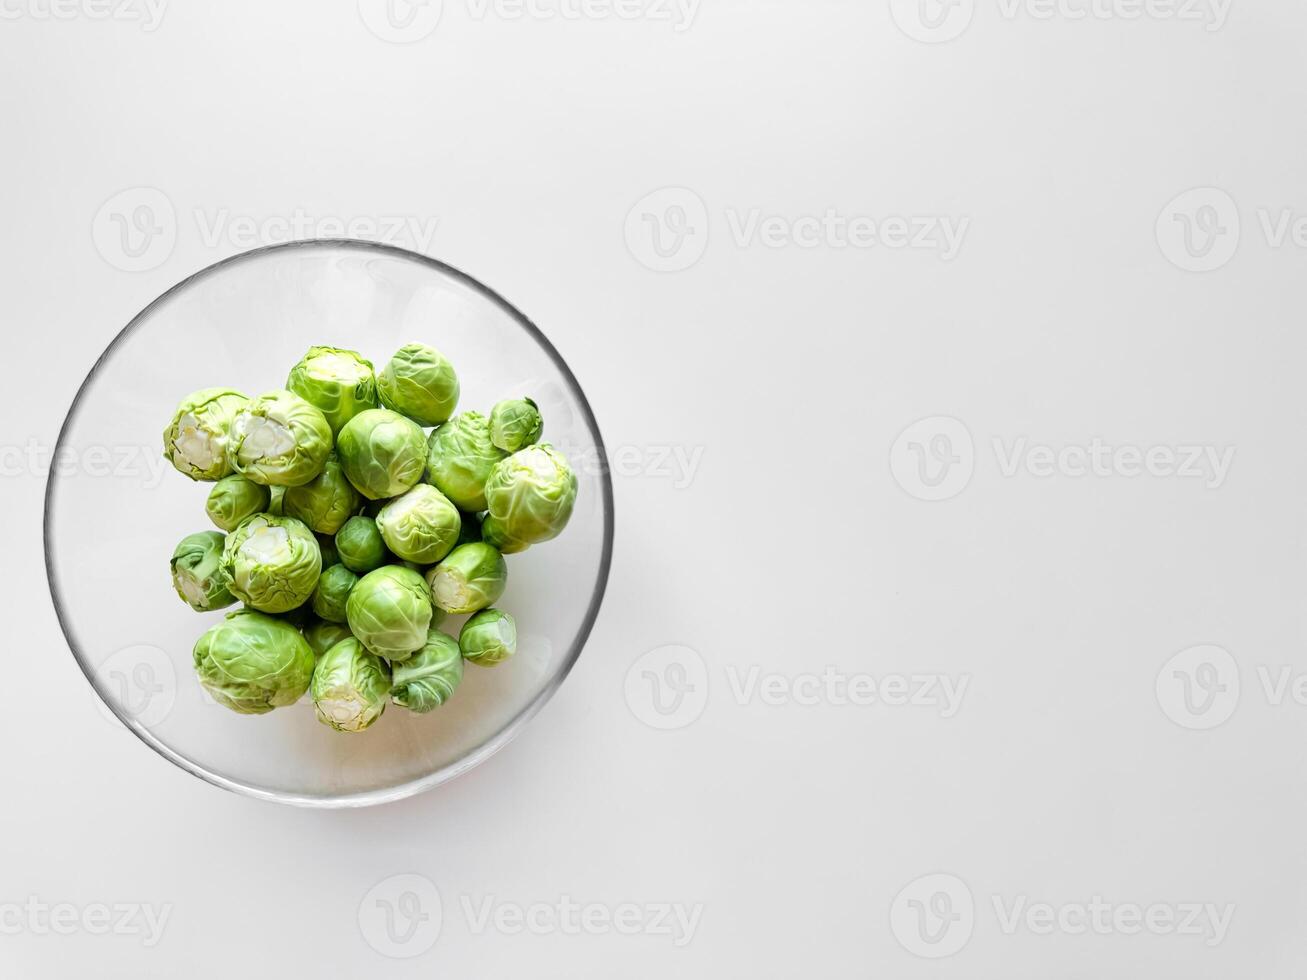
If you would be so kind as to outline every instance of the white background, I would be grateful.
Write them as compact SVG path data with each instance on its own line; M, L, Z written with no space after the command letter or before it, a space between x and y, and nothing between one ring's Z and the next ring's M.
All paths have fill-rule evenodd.
M1276 227L1307 202L1302 117L1307 10L1299 2L982 4L871 0L703 0L690 20L649 3L591 4L539 1L534 12L464 0L419 9L407 35L368 0L172 2L159 23L98 17L138 9L122 1L4 0L0 22L0 259L5 349L3 447L4 773L0 831L0 974L17 977L435 976L450 977L1298 977L1307 963L1305 708L1275 688L1283 670L1304 671L1304 247ZM615 454L619 538L608 599L577 670L519 740L478 770L422 798L359 812L301 812L224 794L175 769L105 720L58 632L41 565L42 451L47 455L76 387L114 334L153 297L189 273L245 248L281 239L297 213L325 235L354 220L435 230L389 235L477 275L534 318L575 369ZM797 677L829 670L842 678L929 675L968 685L950 718L939 705L857 704ZM892 217L966 223L956 255L897 241ZM637 933L564 927L556 910L565 898L605 917L634 902ZM96 926L96 905L146 904L166 918L161 934ZM1221 935L1164 929L1191 902L1234 911ZM1190 476L1165 461L1188 446L1232 461L1223 475ZM692 936L665 935L647 906L700 907ZM858 244L801 218L874 219ZM118 239L114 216L150 218L151 239ZM73 907L61 936L29 901ZM1096 898L1110 907L1104 929L1076 927ZM536 930L513 931L511 910L535 907ZM1072 451L1107 446L1097 471ZM660 463L670 449L697 465Z

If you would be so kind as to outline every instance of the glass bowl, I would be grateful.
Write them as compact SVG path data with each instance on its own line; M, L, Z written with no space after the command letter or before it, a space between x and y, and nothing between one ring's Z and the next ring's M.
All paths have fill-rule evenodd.
M355 807L393 801L431 788L479 764L508 742L557 689L581 653L605 593L613 542L613 496L600 432L585 396L560 354L528 319L488 287L438 261L394 247L357 241L323 240L272 246L224 260L180 283L148 306L109 344L77 394L61 431L46 495L45 540L47 569L54 605L73 655L110 712L156 752L213 785L267 800L310 807ZM527 395L538 401L545 421L545 438L569 456L579 479L574 515L560 538L510 557L509 587L499 606L514 614L520 632L517 657L495 668L468 667L451 701L425 716L390 705L372 728L361 734L339 734L316 720L310 698L262 716L241 716L215 703L198 684L191 662L195 640L227 611L197 615L178 598L171 586L168 561L177 542L191 532L213 529L203 509L211 484L190 482L162 458L162 433L180 399L194 389L228 385L251 395L283 387L289 370L312 344L358 349L380 369L398 347L415 340L439 347L457 367L462 389L459 408L487 411L499 399ZM451 617L441 627L455 634L465 617Z

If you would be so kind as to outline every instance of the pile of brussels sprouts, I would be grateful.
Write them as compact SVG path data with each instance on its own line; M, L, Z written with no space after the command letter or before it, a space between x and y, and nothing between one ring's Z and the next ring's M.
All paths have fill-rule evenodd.
M377 721L389 700L413 712L427 713L447 701L462 680L464 661L488 667L514 656L517 640L514 619L494 606L507 588L506 555L557 537L571 517L578 480L563 455L540 440L543 424L536 404L527 398L499 402L487 416L470 410L454 415L461 390L454 368L439 351L418 343L400 349L379 374L357 351L314 346L291 371L285 388L252 398L230 389L205 389L183 399L164 434L165 456L190 479L212 483L205 511L217 529L184 537L170 560L177 595L198 612L244 604L201 636L192 655L199 681L218 702L240 713L262 714L311 694L319 720L340 732L361 732ZM470 614L455 638L437 628L447 616Z

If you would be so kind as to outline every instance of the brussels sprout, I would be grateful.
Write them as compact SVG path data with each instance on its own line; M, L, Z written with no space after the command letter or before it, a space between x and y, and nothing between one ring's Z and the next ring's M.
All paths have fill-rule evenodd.
M489 513L482 525L483 539L506 553L520 552L531 545L552 539L562 531L570 518L578 489L577 479L564 456L546 443L529 447L510 456L495 467L486 484L486 499Z
M317 533L334 535L357 510L361 502L360 496L344 474L336 455L332 453L326 459L322 472L310 482L302 486L287 488L282 502L285 515L300 520Z
M515 623L511 616L497 609L486 609L469 618L460 632L459 644L462 654L468 661L481 666L494 666L515 655L517 646L517 633Z
M279 517L284 515L284 499L286 487L274 486L270 488L270 501L267 510L268 514Z
M350 592L346 607L348 624L352 633L373 653L392 661L405 660L424 645L432 618L432 607L430 595L422 576L413 570L399 566L391 565L376 570L363 577Z
M508 453L514 453L538 441L543 431L543 421L536 403L528 398L501 401L493 407L490 417L491 440L496 447Z
M461 528L461 519L457 508L438 490L430 485L421 484L388 503L377 516L376 524L389 550L403 560L429 564L439 561L454 548Z
M452 364L438 350L417 343L406 345L395 354L380 374L377 383L381 402L386 408L404 415L422 426L433 426L445 422L453 413L459 398L460 386Z
M251 400L232 422L229 455L233 469L254 482L274 486L301 486L311 481L321 472L332 447L332 431L321 411L294 393L282 390L268 393Z
M456 545L482 541L482 516L474 513L460 512L461 523L460 532Z
M313 672L311 691L318 720L340 732L361 732L374 723L384 710L391 685L391 670L384 661L371 653L355 638L347 638L329 649L318 662Z
M232 531L247 518L259 513L267 512L270 502L270 493L267 487L250 481L239 475L230 475L219 480L210 491L206 505L206 512L214 524L226 532Z
M320 657L339 642L353 637L346 625L318 620L303 629L303 635L314 653L315 657Z
M233 421L248 402L247 396L232 389L212 388L195 392L183 399L163 435L164 455L179 472L196 481L216 481L232 472L228 449Z
M506 588L508 571L507 564L500 553L488 543L476 542L459 546L440 563L428 571L426 578L435 605L449 613L458 614L474 612L491 605L501 597Z
M469 411L460 414L434 431L429 438L427 463L428 481L440 490L462 510L478 512L486 509L485 484L493 467L507 455L491 441L489 420L479 413Z
M358 576L343 565L334 565L323 571L312 597L312 609L320 619L336 623L346 623L346 602L351 591L359 580Z
M417 424L401 415L384 409L372 409L360 413L344 426L338 438L337 451L346 476L365 498L373 500L397 496L409 490L421 480L425 462L425 448L423 432Z
M390 696L395 703L417 713L427 713L440 706L448 700L461 681L463 674L462 656L459 643L446 634L434 629L429 632L426 645L409 659L394 666Z
M205 633L194 647L193 662L201 684L221 704L239 713L260 714L297 702L308 690L314 666L314 654L308 643L294 627L279 619L250 610L242 610L233 613Z
M196 611L205 612L229 606L237 600L229 590L229 583L221 564L225 536L218 531L206 531L186 536L176 547L171 560L171 569L173 584L177 594Z
M318 534L316 536L322 558L322 565L324 570L327 568L340 563L338 552L335 545L334 535L328 535Z
M369 517L358 516L349 519L336 535L335 544L341 564L361 576L386 564L389 557L384 541L375 521Z
M372 364L355 351L315 346L291 369L286 388L321 410L335 435L353 417L363 411L378 406L376 381Z
M306 526L294 518L279 518L268 515L257 515L246 521L227 537L222 563L224 570L231 580L230 591L249 606L264 613L284 613L302 605L309 599L317 585L321 570L321 557L316 539Z

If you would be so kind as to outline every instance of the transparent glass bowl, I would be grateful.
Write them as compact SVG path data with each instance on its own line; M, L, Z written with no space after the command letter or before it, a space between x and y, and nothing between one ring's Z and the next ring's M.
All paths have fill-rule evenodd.
M586 398L563 359L534 325L489 288L440 262L397 248L364 242L331 240L292 243L253 251L218 263L177 285L146 308L115 338L81 387L64 422L47 491L45 525L47 569L56 612L75 658L112 714L161 755L207 782L255 797L312 807L362 806L396 800L433 787L482 762L511 739L556 690L580 654L601 604L611 563L614 503L602 440ZM560 538L510 557L510 587L498 605L515 615L519 631L518 656L494 669L469 666L452 700L427 716L390 706L372 729L357 735L338 734L316 720L310 700L260 716L240 716L214 703L194 677L191 652L197 638L226 613L195 614L172 591L168 561L177 542L188 533L212 529L203 508L211 484L190 482L162 458L162 432L182 396L206 386L231 386L252 395L283 387L290 367L315 343L357 349L381 368L395 350L409 341L429 342L451 357L463 386L459 408L486 411L500 398L530 395L542 407L546 439L567 453L579 477L575 515ZM452 617L442 628L455 633L465 617Z

